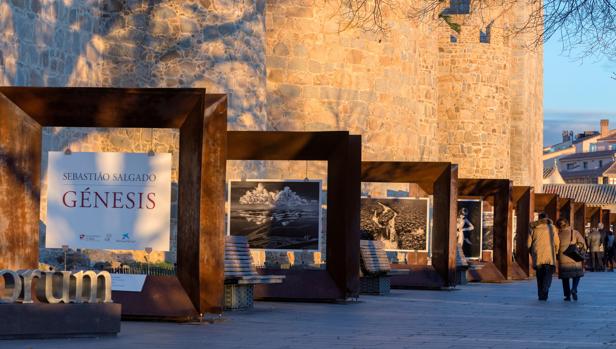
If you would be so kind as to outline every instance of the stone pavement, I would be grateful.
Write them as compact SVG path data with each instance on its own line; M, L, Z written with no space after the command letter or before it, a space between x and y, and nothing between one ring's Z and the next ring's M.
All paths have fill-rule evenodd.
M0 341L0 348L30 349L59 348L65 349L98 348L112 349L129 348L145 349L160 348L410 348L591 348L616 347L616 273L587 273L580 285L580 302L563 303L560 280L554 279L549 302L543 303L537 302L534 280L502 284L471 284L454 291L395 290L388 297L362 296L358 303L338 304L323 304L258 302L254 311L226 313L223 320L217 323L187 324L124 322L121 334L116 338L19 341Z

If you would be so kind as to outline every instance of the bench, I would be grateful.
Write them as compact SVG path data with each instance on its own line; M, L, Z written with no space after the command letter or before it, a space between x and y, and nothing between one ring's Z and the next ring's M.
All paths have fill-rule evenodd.
M382 242L370 240L360 240L360 253L361 259L360 282L360 294L387 295L390 291L390 275L391 269L390 262L384 249Z
M243 236L226 236L225 245L225 309L232 310L241 310L253 308L253 292L255 284L273 284L282 283L285 277L281 275L276 275L266 276L258 274L253 264L247 238Z

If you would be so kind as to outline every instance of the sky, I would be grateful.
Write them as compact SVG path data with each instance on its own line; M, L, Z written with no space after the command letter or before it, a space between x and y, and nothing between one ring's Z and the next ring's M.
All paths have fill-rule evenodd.
M613 62L595 57L588 58L581 60L569 57L567 52L563 53L562 45L556 38L552 38L544 46L544 145L559 143L563 129L572 130L576 133L586 130L599 130L599 120L605 118L610 119L610 129L616 129L616 81L612 77L616 72L616 61ZM575 57L575 51L571 56Z

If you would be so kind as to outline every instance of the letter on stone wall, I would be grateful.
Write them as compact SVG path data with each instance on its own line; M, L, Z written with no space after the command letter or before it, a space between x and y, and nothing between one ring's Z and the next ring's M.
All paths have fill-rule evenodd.
M69 294L69 290L71 273L67 271L53 272L55 271L49 271L42 274L43 278L38 284L37 291L37 296L40 301L53 304L56 304L61 302L66 304L70 302ZM60 297L58 298L53 294L60 290Z
M22 303L33 303L32 295L31 290L32 292L32 283L35 278L41 279L41 270L22 270L18 271L23 280L23 291L24 297Z
M73 274L73 280L71 280L71 293L75 295L73 301L76 303L81 303L85 302L92 303L102 302L107 303L111 303L111 277L109 273L104 270L97 274L92 271L81 271ZM100 287L98 281L100 277L102 280ZM99 294L101 295L99 300Z
M22 288L22 283L21 279L18 274L19 273L9 270L0 270L0 276L2 276L4 280L4 288L0 294L0 303L15 303L20 295ZM7 286L12 284L12 292L9 297L5 297L8 288ZM9 280L8 275L10 275L12 280Z
M38 301L52 304L63 303L113 303L111 296L111 275L105 271L97 273L93 271L80 271L74 274L68 271L17 270L17 272L9 270L0 270L0 276L3 280L4 287L0 288L0 303L15 303L20 301L26 304L34 302L32 292L33 282L35 282L35 295ZM23 293L23 299L19 298Z

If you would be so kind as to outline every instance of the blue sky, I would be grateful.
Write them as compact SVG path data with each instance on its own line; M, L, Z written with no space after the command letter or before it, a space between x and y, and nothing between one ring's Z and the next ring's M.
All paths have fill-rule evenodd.
M616 63L603 58L591 57L583 60L575 59L575 53L563 52L562 45L556 38L552 38L544 45L544 145L560 142L562 130L567 129L576 132L599 129L599 120L603 118L610 119L610 129L616 129L616 80L612 79L613 73L616 73Z

